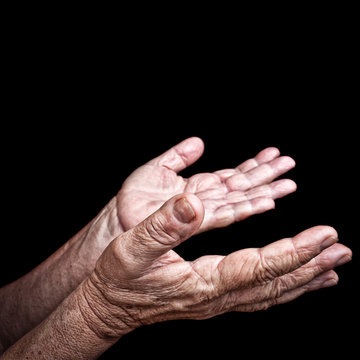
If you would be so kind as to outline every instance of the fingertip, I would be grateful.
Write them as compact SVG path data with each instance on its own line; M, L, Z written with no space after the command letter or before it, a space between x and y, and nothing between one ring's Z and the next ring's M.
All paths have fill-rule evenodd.
M191 208L194 214L194 219L200 219L202 222L204 215L204 207L202 202L195 194L191 193L185 193L184 195L183 193L183 198L186 202Z
M339 280L339 276L337 274L334 270L330 270L324 274L323 281L321 285L321 288L325 288L332 287L338 284Z
M188 223L192 222L195 218L196 214L193 208L189 202L187 201L186 197L183 197L175 201L174 208L174 215L178 221L182 222L183 223Z
M294 192L297 190L297 183L294 181L290 179L288 179L288 182L289 186L288 184L289 189L293 190L291 191Z
M271 184L272 190L275 197L275 198L279 198L294 192L297 190L297 185L293 180L289 179L283 179L276 181Z
M151 160L147 163L152 165L161 166L173 171L178 172L183 170L187 167L191 165L199 159L203 153L204 149L204 145L202 140L197 137L191 137L182 141L176 145L169 149L159 156Z
M332 287L336 285L337 285L338 281L339 280L333 279L328 279L330 280L326 280L323 284L322 282L321 288L325 288Z
M275 209L275 200L269 197L260 197L252 200L250 202L252 209L251 209L252 214L258 214L271 210Z
M286 181L284 182L284 186L288 193L292 193L296 191L297 190L297 186L296 182L290 179L285 179Z
M317 276L313 279L307 284L305 285L306 291L307 292L318 290L322 288L326 288L334 286L338 283L339 279L338 275L337 274L334 270L329 270Z
M277 147L271 146L272 147L268 147L265 149L263 150L265 151L275 157L275 156L279 156L280 155L280 151Z
M264 163L273 160L278 157L280 156L280 150L276 147L267 147L261 151L255 156L255 160L259 163Z
M294 237L294 241L299 247L310 248L317 253L320 252L336 243L338 240L338 235L336 231L333 227L329 226L322 225L318 225L303 231Z
M291 169L295 167L296 166L296 162L295 161L292 157L288 156L283 156L280 158L283 165L285 167L289 169Z
M314 236L321 238L331 238L338 239L338 234L335 228L331 226L325 225L318 225L304 231L310 231L313 235Z
M333 255L337 258L335 267L336 266L341 266L351 261L352 259L352 250L347 247L341 244L335 244L334 246L338 245L334 252L336 253L334 254Z
M192 141L195 145L196 143L198 147L204 147L204 142L200 137L194 136L192 138L191 136L188 140Z
M202 139L198 137L191 137L184 140L180 143L174 147L174 148L177 153L182 159L183 163L173 169L178 172L191 165L199 159L202 155L204 151L204 143Z
M193 193L186 193L180 194L175 196L163 206L172 206L172 212L176 220L184 224L188 224L196 222L200 225L203 219L205 210L201 200Z
M182 143L186 149L189 153L193 152L200 153L202 154L204 150L205 145L203 141L200 137L194 136L192 137L190 137L184 140Z

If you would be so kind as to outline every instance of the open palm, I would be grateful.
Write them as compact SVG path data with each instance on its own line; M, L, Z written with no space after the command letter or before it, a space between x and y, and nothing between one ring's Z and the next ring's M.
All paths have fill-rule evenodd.
M296 190L296 185L292 180L286 179L272 181L295 166L294 160L286 156L280 156L279 150L273 147L264 149L252 159L246 161L232 169L219 170L212 173L200 173L184 179L178 173L199 159L203 152L204 146L201 139L194 137L185 140L136 170L127 178L117 196L117 213L120 225L125 230L130 229L154 212L170 198L180 193L194 193L202 200L205 210L205 217L200 227L199 232L225 226L244 219L252 215L264 212L274 207L274 200L284 196Z

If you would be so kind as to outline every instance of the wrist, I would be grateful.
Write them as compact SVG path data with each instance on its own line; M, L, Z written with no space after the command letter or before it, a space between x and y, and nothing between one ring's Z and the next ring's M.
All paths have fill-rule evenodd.
M111 303L111 301L106 294L107 291L94 272L79 286L79 298L77 303L84 322L91 331L100 339L111 341L116 341L124 335L130 332L139 326L129 314L121 307Z
M83 282L41 323L8 348L1 358L8 359L23 359L33 358L34 354L42 354L40 358L68 360L77 359L97 359L101 354L118 341L121 336L120 333L111 333L109 331L104 331L104 325L92 312L98 305L93 303L93 298L88 297L85 282Z
M88 269L88 274L90 274L94 269L96 262L102 253L112 240L124 232L123 228L119 221L117 206L117 200L114 196L105 207L101 211L78 235L78 242L79 246L78 251L78 260L84 264L85 264Z

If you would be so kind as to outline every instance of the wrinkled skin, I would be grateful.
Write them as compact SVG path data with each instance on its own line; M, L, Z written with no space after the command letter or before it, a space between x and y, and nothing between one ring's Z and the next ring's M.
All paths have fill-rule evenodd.
M274 180L294 167L295 163L293 159L287 156L280 156L279 149L271 147L264 149L253 158L244 162L232 169L225 169L210 173L200 173L184 179L179 172L197 161L203 153L204 145L201 139L194 137L183 141L137 169L126 179L118 193L92 222L86 232L86 237L83 243L83 251L90 264L94 264L105 248L115 237L132 228L158 209L169 199L177 194L188 193L196 194L202 201L205 211L204 220L196 233L230 225L230 224L274 208L274 200L290 194L296 190L296 184L289 179Z
M285 156L279 157L279 150L275 148L268 148L262 151L253 159L248 160L235 168L220 170L213 173L202 173L194 175L187 179L177 173L192 164L203 154L204 145L199 138L189 138L136 170L127 178L117 196L117 210L121 227L125 230L132 228L163 205L165 201L178 194L185 193L194 193L201 199L205 208L205 218L199 229L199 233L217 227L222 227L250 216L274 208L273 200L295 191L296 186L293 181L286 179L275 182L272 181L295 166L295 162L290 158Z
M197 174L185 180L177 173L196 161L203 153L203 142L197 138L189 138L132 172L112 203L113 227L122 233L113 240L98 260L95 270L84 284L84 295L87 304L96 304L90 314L84 314L90 327L102 337L118 337L142 325L166 320L184 318L202 319L229 311L254 311L292 300L306 292L334 285L338 279L333 267L351 260L351 250L337 243L337 232L330 227L323 226L309 229L294 237L271 244L262 249L245 249L226 256L204 256L192 262L185 261L173 249L179 244L195 234L215 228L227 226L232 223L273 208L275 200L296 190L295 182L287 179L273 181L295 166L291 158L280 155L276 148L268 148L233 169L225 169L210 173ZM182 200L182 216L174 216L177 200Z
M333 268L350 260L352 252L346 246L337 243L337 233L332 227L318 226L307 230L294 237L281 240L260 249L244 249L225 256L204 256L192 262L185 261L175 251L176 246L198 232L203 222L205 209L201 200L193 194L184 194L176 196L165 203L160 209L134 228L115 239L107 248L97 263L95 270L86 283L84 293L88 304L96 304L92 312L96 317L87 316L87 323L101 337L118 337L142 325L167 320L190 318L195 319L207 318L229 311L253 311L265 309L273 305L291 301L306 292L334 285L338 279Z
M134 171L125 182L120 190L99 215L48 259L22 278L2 289L2 317L6 326L1 333L0 351L12 345L3 355L4 359L27 358L42 354L42 358L71 359L95 359L125 334L142 325L173 319L204 319L229 311L257 311L292 300L306 292L335 285L339 279L333 268L351 260L351 250L337 242L337 233L333 228L325 226L311 228L292 238L287 238L258 249L244 249L225 256L205 256L190 262L183 259L176 253L176 246L198 233L219 227L223 227L274 207L274 200L296 190L295 182L286 179L273 181L296 165L290 157L280 157L277 148L267 148L251 159L234 168L195 175L187 179L181 177L178 172L195 162L203 152L202 140L191 137Z

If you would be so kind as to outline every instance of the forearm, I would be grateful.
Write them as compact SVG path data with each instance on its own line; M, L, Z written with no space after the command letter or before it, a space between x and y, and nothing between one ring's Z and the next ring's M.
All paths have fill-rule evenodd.
M104 249L116 234L112 230L114 200L112 200L97 217L50 257L31 272L0 290L0 354L1 346L5 349L38 324L46 317L91 273L98 258Z
M3 355L2 360L13 359L59 359L63 360L76 359L96 359L107 349L119 340L120 336L108 338L99 336L91 327L88 322L95 324L98 320L92 311L83 292L83 283L77 289L62 302L54 312L39 325L10 347Z

